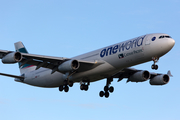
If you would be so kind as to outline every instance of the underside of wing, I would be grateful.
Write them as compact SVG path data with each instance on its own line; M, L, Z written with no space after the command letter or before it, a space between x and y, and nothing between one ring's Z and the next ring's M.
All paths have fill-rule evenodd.
M119 78L118 81L118 82L122 80L123 78L127 78L127 82L143 82L148 80L149 79L150 84L153 85L164 85L168 83L170 79L170 77L172 77L171 73L169 70L167 74L153 73L148 72L150 71L144 70L139 70L132 68L126 68L113 75L113 78Z

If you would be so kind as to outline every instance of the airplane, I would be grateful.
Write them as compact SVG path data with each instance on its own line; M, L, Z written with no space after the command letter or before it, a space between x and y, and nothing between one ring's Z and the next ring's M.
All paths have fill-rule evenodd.
M23 83L34 86L49 88L59 87L59 91L69 92L69 87L72 87L74 83L80 83L80 89L86 91L88 90L91 82L94 82L102 79L106 79L106 84L103 90L99 92L99 96L102 97L108 98L110 94L114 91L114 87L110 85L114 78L118 78L118 82L127 77L127 82L143 82L149 80L150 85L164 85L168 83L172 75L170 71L166 74L162 74L158 73L150 72L146 70L138 70L130 67L136 65L141 64L146 62L153 61L151 68L155 70L159 69L157 63L160 58L172 49L176 41L167 34L161 33L156 33L152 34L148 34L144 35L125 41L101 48L97 50L90 52L77 56L71 58L59 57L45 56L43 55L29 54L22 42L18 42L14 43L16 51L0 50L0 58L4 64L11 64L18 63L21 75L20 76L3 73L0 73L0 75L11 77L15 78L15 81Z

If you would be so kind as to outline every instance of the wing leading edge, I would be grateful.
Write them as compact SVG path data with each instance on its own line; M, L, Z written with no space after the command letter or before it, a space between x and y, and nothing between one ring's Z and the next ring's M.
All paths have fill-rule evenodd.
M20 52L20 53L22 57L21 61L17 61L20 63L20 68L24 65L26 64L38 66L36 68L36 70L40 68L40 67L47 68L52 70L52 74L53 73L56 71L61 72L63 71L59 71L58 68L60 65L68 61L72 60L72 59L61 57L56 57L40 55L33 54L23 53ZM80 65L79 70L78 68L77 72L85 71L96 67L99 65L105 63L102 61L93 61L95 62L87 61L77 60ZM6 56L11 53L16 53L13 51L0 50L0 57L1 59L5 57Z

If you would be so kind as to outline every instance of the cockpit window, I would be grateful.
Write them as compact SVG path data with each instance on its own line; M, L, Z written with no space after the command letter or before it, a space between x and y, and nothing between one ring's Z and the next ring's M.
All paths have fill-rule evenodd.
M167 35L162 35L164 36L160 36L159 39L164 38L171 38L171 37Z
M164 38L164 36L160 36L159 39Z
M167 38L172 38L169 36L164 36Z

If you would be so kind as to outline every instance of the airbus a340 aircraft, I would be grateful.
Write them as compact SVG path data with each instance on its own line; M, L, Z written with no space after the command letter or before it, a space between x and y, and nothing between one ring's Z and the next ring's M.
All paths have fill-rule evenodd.
M57 57L45 56L41 55L29 54L24 45L20 42L15 43L15 47L16 51L12 51L0 50L0 58L2 59L2 63L9 64L18 63L21 74L20 76L13 75L2 73L0 75L2 75L15 78L15 81L35 86L42 87L52 88L53 87L59 87L59 91L63 91L68 92L70 87L72 87L74 83L79 82L80 84L80 89L87 91L91 82L94 82L106 78L107 80L104 90L99 93L100 97L104 97L108 98L110 93L114 92L114 88L110 85L114 78L118 78L118 82L122 80L123 78L127 78L127 82L143 82L149 80L151 85L164 85L168 83L171 75L170 71L166 74L151 73L146 70L139 70L131 68L130 67L135 65L144 63L149 61L153 61L152 69L158 70L158 66L156 63L160 57L164 55L172 49L175 43L174 39L172 39L169 35L165 34L155 33L157 34L148 34L135 38L122 42L99 49L94 51L71 58Z

